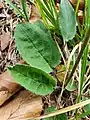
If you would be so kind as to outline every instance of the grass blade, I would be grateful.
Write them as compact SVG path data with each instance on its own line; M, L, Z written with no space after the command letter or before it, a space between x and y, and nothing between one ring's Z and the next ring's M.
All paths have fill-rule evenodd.
M44 3L44 0L42 3L40 0L36 0L38 1L36 2L40 11L41 15L44 20L45 24L46 22L48 27L49 26L47 21L49 21L54 27L55 25L55 23L54 18L52 14L49 10L48 7L50 6L46 6Z
M29 18L27 10L26 1L27 0L21 0L21 3L24 14L26 18L26 21L29 21Z
M82 69L81 74L80 87L80 94L81 94L84 81L85 76L84 78L84 76L86 71L87 63L88 50L88 46L87 45L84 51L84 53L82 58L82 62L81 65L82 63L81 69L81 71Z
M90 25L90 0L88 0L88 4L87 2L88 8L88 25Z

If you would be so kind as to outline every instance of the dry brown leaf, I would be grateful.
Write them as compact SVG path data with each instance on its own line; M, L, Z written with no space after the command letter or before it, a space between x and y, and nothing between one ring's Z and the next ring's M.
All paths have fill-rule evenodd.
M21 89L21 86L16 83L15 82L9 73L7 71L5 72L4 73L0 75L0 106L8 99L19 90Z
M0 106L14 94L22 88L20 85L15 82L8 71L5 72L0 75ZM23 60L21 60L17 63L22 64L27 63Z
M10 38L10 33L8 32L4 32L3 30L1 37L0 35L1 47L1 51L5 50L9 44Z
M27 118L33 118L39 116L40 116L42 109L42 101L41 97L37 96L33 94L28 91L24 90L22 90L16 97L7 104L6 104L0 108L0 120L25 120Z

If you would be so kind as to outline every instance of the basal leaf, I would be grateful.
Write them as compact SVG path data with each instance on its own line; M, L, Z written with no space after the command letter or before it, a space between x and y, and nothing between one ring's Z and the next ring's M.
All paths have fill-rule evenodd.
M73 39L74 35L75 37L76 29L76 18L74 10L71 5L69 1L67 0L61 0L60 6L59 19L59 24L61 32L61 33L63 37L66 41Z
M18 65L20 64L16 65L12 67L8 67L8 69L15 81L24 87L28 90L34 93L41 95L46 95L52 92L54 89L56 85L56 81L53 77L41 70L36 68L24 65Z
M27 63L34 67L41 69L48 73L51 72L52 72L52 68L57 66L59 64L60 60L60 54L58 49L53 39L52 38L50 33L46 28L42 22L39 21L37 22L30 24L32 23L22 23L17 25L15 33L15 39L17 48L19 51L21 55Z

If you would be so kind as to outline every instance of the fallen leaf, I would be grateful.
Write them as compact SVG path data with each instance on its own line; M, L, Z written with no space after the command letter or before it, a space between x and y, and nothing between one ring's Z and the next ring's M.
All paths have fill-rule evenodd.
M5 50L8 46L9 45L10 37L10 33L8 32L4 32L3 30L1 37L0 35L1 47L1 51Z
M13 95L22 88L19 84L16 83L8 71L6 71L0 75L0 106ZM27 63L23 60L21 60L17 63L22 64L24 64Z
M16 95L16 98L15 98L8 103L1 107L0 110L0 120L26 120L26 118L31 118L29 119L36 117L40 116L40 115L42 111L42 98L33 94L28 91L24 90L23 90L19 92L20 93Z
M0 106L14 94L19 90L21 89L21 86L14 81L10 74L6 71L5 73L4 71L4 73L0 75Z

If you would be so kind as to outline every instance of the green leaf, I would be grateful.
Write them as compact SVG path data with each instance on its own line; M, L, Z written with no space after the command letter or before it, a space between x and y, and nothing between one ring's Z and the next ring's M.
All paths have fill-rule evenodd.
M74 10L71 5L69 1L67 0L61 0L60 8L59 17L59 25L61 33L63 37L63 39L65 39L67 41L73 39L74 35L75 37L76 29L76 18Z
M68 120L66 114L61 114L59 115L47 118L41 119L44 120ZM54 107L50 107L45 110L45 114L47 114L55 111L55 108Z
M15 81L24 87L28 90L36 94L42 95L46 95L51 93L54 89L56 85L56 81L53 77L41 70L36 68L24 65L19 65L19 64L17 65L12 67L8 67L8 69Z
M17 25L15 33L15 39L17 48L19 51L21 55L26 62L32 66L43 70L48 73L51 72L52 72L52 68L57 66L59 64L60 60L60 54L58 49L57 46L52 38L50 33L46 28L42 22L38 21L38 22L32 24L28 23L22 23Z
M77 87L75 81L70 80L65 89L67 89L69 91L73 91L77 89Z
M87 112L88 110L90 113L90 104L87 104L89 105L84 106L84 110ZM87 97L87 99L88 99L88 98Z

